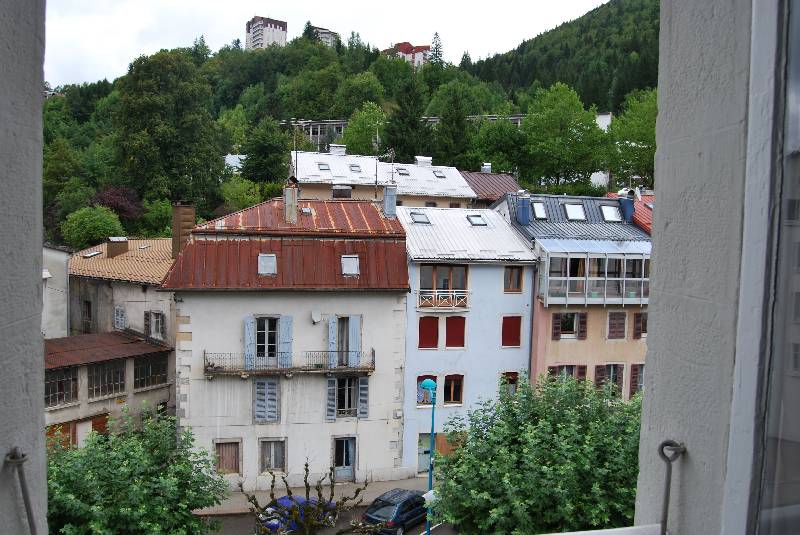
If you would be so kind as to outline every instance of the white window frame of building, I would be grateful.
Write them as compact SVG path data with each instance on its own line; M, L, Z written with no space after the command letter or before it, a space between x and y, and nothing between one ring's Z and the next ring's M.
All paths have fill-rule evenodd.
M286 473L287 459L286 455L287 451L286 444L286 439L282 438L263 438L259 440L259 468L261 473L267 473L271 472L280 473ZM278 457L282 457L282 462L278 467L276 461ZM280 449L280 456L277 454Z
M337 418L353 417L354 419L358 414L358 399L359 377L355 376L337 377L336 394L336 414Z
M566 216L568 220L573 221L585 221L586 219L585 211L584 207L582 203L564 203L564 207Z
M619 207L611 205L601 205L600 207L604 221L609 222L621 222L622 218Z
M114 328L117 330L124 330L126 327L126 311L124 305L116 305L114 312Z
M470 214L466 216L469 223L473 226L487 226L487 223L482 214Z
M89 399L93 399L121 395L125 394L126 386L125 374L126 370L126 364L125 359L118 359L109 361L90 364L87 370L87 390Z
M531 204L535 220L536 219L543 219L541 220L547 219L546 208L544 202L538 201L533 201Z
M440 178L441 179L446 178L446 177L445 173L440 170L433 170L433 173L436 178Z
M150 333L147 334L153 338L162 338L162 329L165 320L165 316L163 312L159 311L150 311Z
M272 316L260 316L255 318L256 326L256 356L261 357L276 357L278 353L279 343L279 318ZM259 336L263 333L263 342L259 342ZM271 335L274 341L270 341Z
M358 164L350 164L349 167L350 171L354 173L360 173L361 171L361 166Z
M407 168L399 167L394 170L396 171L398 175L403 176L410 176L410 173Z
M272 276L277 274L277 265L276 254L270 253L263 253L258 255L258 275L263 276Z
M577 312L563 312L563 310L560 314L561 330L561 339L577 339L579 318ZM573 327L572 332L564 332L564 322L565 316L573 316Z
M577 371L577 365L571 364L565 365L556 365L557 371L556 375L559 377L576 377Z
M47 408L70 404L79 401L79 393L78 366L54 369L45 371L45 407Z
M322 171L330 171L330 167L328 163L324 162L318 162L317 165L319 170Z
M158 354L136 357L134 360L134 389L141 389L150 387L161 386L168 384L168 358L166 354L162 353Z
M342 275L347 276L356 277L360 275L360 268L359 255L342 255L341 257Z
M409 213L413 223L422 224L430 224L430 221L428 217L424 212L413 211Z

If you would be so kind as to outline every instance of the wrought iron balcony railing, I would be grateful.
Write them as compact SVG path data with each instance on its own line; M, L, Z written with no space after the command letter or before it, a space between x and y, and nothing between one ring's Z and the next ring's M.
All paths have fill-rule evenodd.
M468 290L419 290L418 302L418 306L428 308L462 308L469 307Z
M304 353L305 361L305 367L311 369L337 370L358 369L374 369L374 351L370 352L356 351L308 351Z
M245 352L204 352L204 369L207 374L273 374L295 372L323 372L357 370L374 370L375 364L374 350L369 352L357 351L305 351L302 356L282 352L272 353L259 353L250 358Z

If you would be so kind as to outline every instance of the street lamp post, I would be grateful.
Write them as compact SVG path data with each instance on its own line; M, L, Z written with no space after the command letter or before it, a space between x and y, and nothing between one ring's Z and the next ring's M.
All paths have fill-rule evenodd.
M429 458L428 489L429 493L432 491L433 475L433 458L435 447L435 417L436 395L436 382L430 378L426 378L420 385L421 388L429 392L431 397L431 404L432 408L431 415L431 428L430 435ZM430 535L431 523L430 524L431 508L428 507L426 518L426 534Z

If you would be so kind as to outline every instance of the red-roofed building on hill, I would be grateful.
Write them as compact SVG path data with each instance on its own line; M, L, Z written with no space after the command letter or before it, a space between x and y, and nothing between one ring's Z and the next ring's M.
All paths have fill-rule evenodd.
M490 207L493 203L502 198L508 193L517 193L521 188L515 178L509 174L505 173L493 173L489 170L480 172L464 171L460 171L461 174L477 196L473 202L475 207L484 208ZM489 164L484 164L484 167L490 169Z
M174 395L171 391L174 384L174 372L170 360L172 348L160 341L144 337L129 330L108 333L88 334L45 340L45 420L48 436L54 436L60 429L62 444L80 446L91 431L105 433L109 416L120 417L123 407L127 407L134 413L146 407L152 410L167 410Z
M369 477L381 481L414 475L402 465L402 368L404 353L406 296L409 290L404 229L394 215L395 187L387 187L383 205L370 201L344 200L298 200L298 187L289 185L281 199L273 199L195 227L162 284L162 290L175 293L177 332L178 415L183 426L191 426L199 444L219 456L218 469L235 486L242 477L246 489L269 487L268 471L285 472L291 485L302 484L304 462L308 461L313 476L324 476L333 465L338 481Z
M381 52L386 55L392 55L400 57L404 59L414 67L418 67L426 63L427 63L430 50L430 45L421 45L415 46L408 42L395 43L397 44Z

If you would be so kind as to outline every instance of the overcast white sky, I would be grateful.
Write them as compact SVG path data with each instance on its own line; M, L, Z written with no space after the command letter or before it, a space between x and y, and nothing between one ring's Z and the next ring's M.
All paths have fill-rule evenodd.
M466 49L474 60L514 48L522 41L579 16L606 0L437 0L422 2L383 2L359 0L320 1L312 0L274 2L243 0L47 0L45 79L53 85L115 78L124 74L130 62L140 55L153 53L163 48L190 46L195 37L203 35L212 52L239 37L244 44L245 24L254 14L287 21L289 39L300 34L306 21L337 31L345 41L352 31L359 32L363 40L382 49L396 42L409 41L415 44L429 44L434 33L438 31L443 43L445 59L457 63Z

